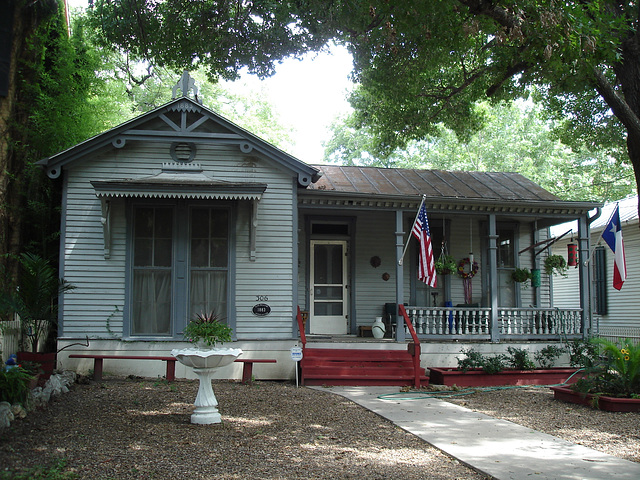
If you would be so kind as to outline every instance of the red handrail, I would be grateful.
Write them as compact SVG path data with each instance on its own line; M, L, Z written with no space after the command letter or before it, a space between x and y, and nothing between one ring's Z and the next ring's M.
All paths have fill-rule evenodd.
M403 304L399 304L399 313L402 317L412 337L413 343L408 346L409 353L413 356L414 378L414 386L419 389L421 385L420 372L420 359L421 351L420 342Z
M303 350L306 345L306 337L304 325L300 308L298 305L297 310L297 320L302 344L303 346Z

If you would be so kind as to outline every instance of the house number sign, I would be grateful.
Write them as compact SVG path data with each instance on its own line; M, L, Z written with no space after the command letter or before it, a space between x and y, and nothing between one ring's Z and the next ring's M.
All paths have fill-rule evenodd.
M267 315L271 312L271 308L268 304L264 303L259 303L255 305L254 305L252 309L252 311L254 315L262 317ZM265 298L267 297L263 297L261 298Z

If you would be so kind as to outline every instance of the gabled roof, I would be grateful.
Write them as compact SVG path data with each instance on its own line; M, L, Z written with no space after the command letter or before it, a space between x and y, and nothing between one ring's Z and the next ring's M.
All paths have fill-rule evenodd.
M169 141L196 148L199 143L237 145L242 153L257 152L298 175L299 184L305 186L317 179L318 175L317 169L288 154L188 97L180 97L168 103L61 152L36 163L44 167L51 178L57 178L66 166L82 159L87 160L91 154L105 148L122 148L130 141L165 142Z

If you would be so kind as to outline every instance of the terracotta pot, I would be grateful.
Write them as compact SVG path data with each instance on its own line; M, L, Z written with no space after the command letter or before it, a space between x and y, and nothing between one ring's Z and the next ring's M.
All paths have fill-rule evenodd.
M582 393L573 391L570 387L554 386L550 389L554 392L554 399L566 402L594 407L607 411L614 412L640 412L640 399L623 398L604 396L598 396L596 405L595 395Z
M480 369L471 369L466 372L463 372L456 368L434 368L429 369L430 384L455 385L462 387L497 386L504 385L555 385L564 383L568 381L572 383L578 380L579 375L571 376L578 370L574 368L556 368L533 370L506 370L493 374L489 374Z

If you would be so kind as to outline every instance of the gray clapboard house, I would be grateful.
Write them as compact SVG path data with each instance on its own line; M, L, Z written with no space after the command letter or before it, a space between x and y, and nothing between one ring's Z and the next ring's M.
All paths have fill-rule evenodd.
M575 307L552 305L551 281L543 275L540 287L522 289L510 279L515 267L538 267L546 254L534 246L549 238L549 226L572 220L579 221L581 255L589 250L589 210L601 206L593 202L564 202L517 173L455 172L308 165L267 143L200 104L185 85L181 95L165 105L40 162L51 178L61 178L64 186L60 263L62 276L78 288L61 298L59 349L89 338L89 347L74 345L59 352L59 367L88 369L91 362L69 358L72 353L113 354L143 356L168 355L172 348L183 346L181 330L195 313L216 310L234 330L234 346L244 349L243 357L277 359L277 363L256 367L257 378L292 379L296 369L289 350L304 340L306 350L360 352L408 351L407 344L421 343L417 358L421 366L455 366L460 349L471 342L490 351L510 343L538 347L558 340L560 331L582 337L592 326L587 290ZM476 262L475 276L465 281L458 274L440 275L436 289L417 281L417 245L413 239L400 263L423 194L429 217L435 257L453 255L467 277ZM130 360L110 362L104 369L119 374L163 375L162 363ZM371 338L370 325L381 315L388 326L384 339ZM239 377L241 365L235 363L219 372L222 377ZM588 268L579 275L580 285L589 285ZM408 317L398 316L397 304L404 306ZM178 364L177 376L191 374Z

